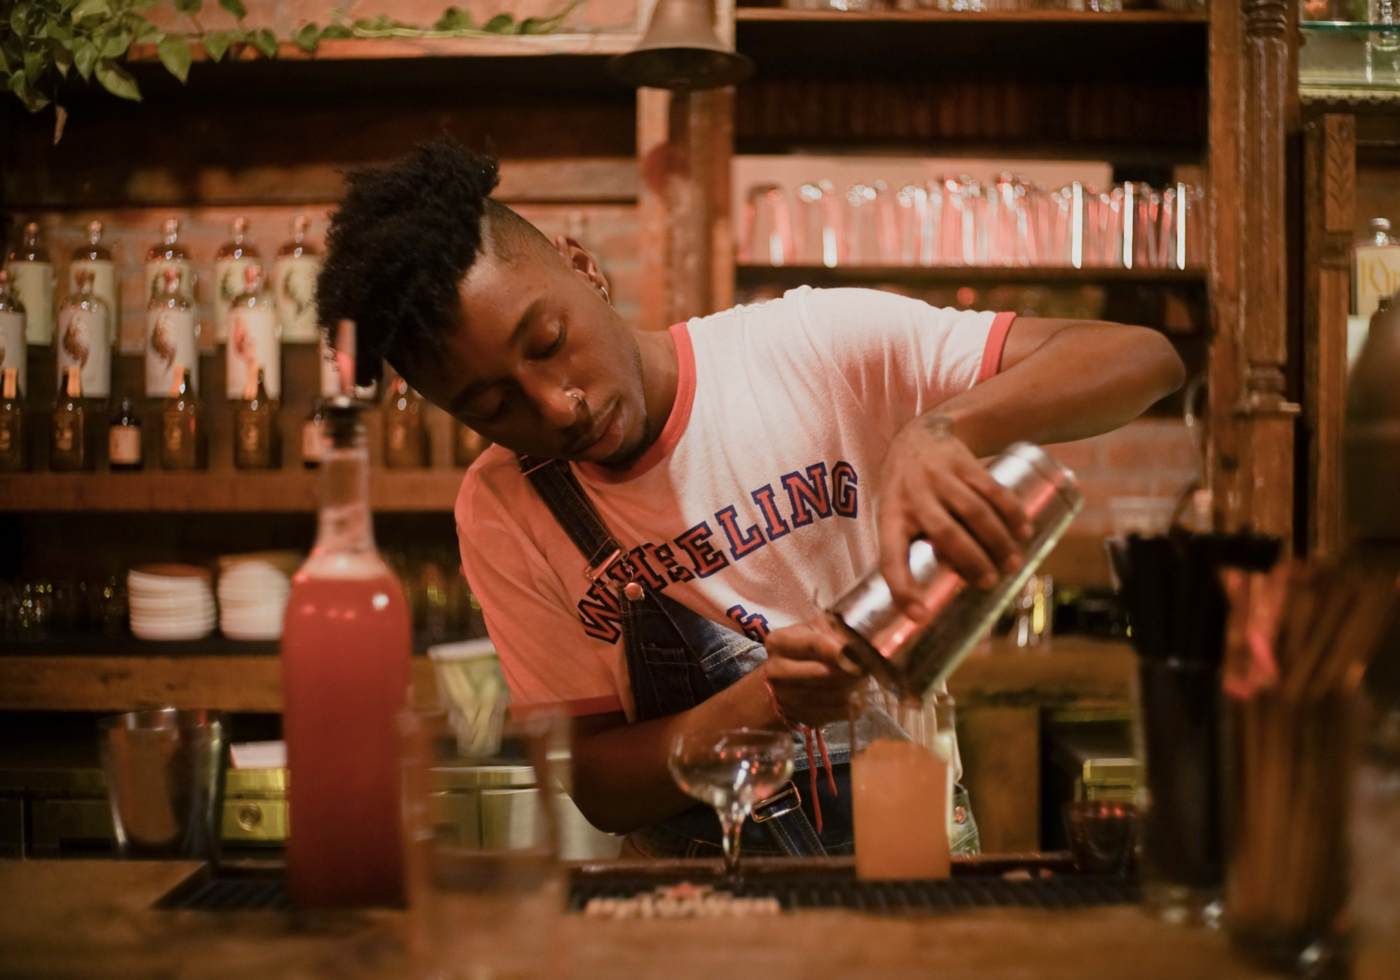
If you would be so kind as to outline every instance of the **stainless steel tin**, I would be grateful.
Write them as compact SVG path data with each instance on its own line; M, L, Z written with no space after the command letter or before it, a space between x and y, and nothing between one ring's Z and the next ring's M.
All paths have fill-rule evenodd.
M989 474L1018 497L1035 531L1022 545L1023 566L1018 572L1002 576L990 590L973 587L951 569L939 564L929 542L921 540L912 543L909 554L910 571L920 588L924 618L917 622L897 607L877 567L827 609L832 622L850 639L847 651L889 689L903 696L919 696L951 673L991 625L1062 536L1084 503L1073 474L1038 447L1025 442L1014 444L988 466Z

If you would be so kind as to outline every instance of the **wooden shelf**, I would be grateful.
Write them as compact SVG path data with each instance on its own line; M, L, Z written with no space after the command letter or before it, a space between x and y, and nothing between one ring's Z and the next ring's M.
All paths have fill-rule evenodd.
M295 61L344 61L430 58L532 57L565 55L610 56L630 51L640 37L634 33L561 34L543 35L503 35L483 37L437 38L356 38L323 40L313 53L288 40L278 44L277 59ZM243 44L230 48L224 59L239 61L269 60L251 45ZM155 45L132 45L128 59L135 62L159 61ZM195 43L191 45L191 58L196 61L211 60L201 44Z
M307 512L317 510L320 478L317 472L291 471L260 473L207 471L195 473L41 473L0 475L0 511L37 512ZM371 507L378 512L451 512L465 471L453 469L410 471L371 470Z
M897 10L850 12L831 10L806 10L769 7L738 7L735 12L736 22L800 23L837 22L847 25L854 23L922 23L935 22L989 24L1028 24L1063 23L1113 27L1125 24L1209 24L1207 12L1132 11L1109 14L1082 11L1046 10L960 12L933 10Z
M11 653L0 657L0 711L119 711L151 707L209 708L241 712L280 712L282 704L280 663L277 654L203 655L188 652L199 644L170 644L179 655L90 653L31 655ZM1071 637L1057 638L1050 654L1021 654L1005 643L994 644L992 654L969 657L950 680L950 689L961 708L1008 706L1121 703L1131 701L1135 659L1127 643ZM428 705L438 703L433 665L426 657L413 657L414 703ZM209 647L228 648L228 641L210 640ZM162 645L149 643L140 647L154 650ZM117 649L130 642L118 640ZM266 650L266 644L248 644Z

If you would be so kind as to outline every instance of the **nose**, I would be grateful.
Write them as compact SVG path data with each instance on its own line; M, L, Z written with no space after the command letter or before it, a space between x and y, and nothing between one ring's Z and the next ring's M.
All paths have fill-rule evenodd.
M584 406L583 394L567 383L556 380L540 384L531 394L543 421L550 426L560 429L567 429L576 423Z

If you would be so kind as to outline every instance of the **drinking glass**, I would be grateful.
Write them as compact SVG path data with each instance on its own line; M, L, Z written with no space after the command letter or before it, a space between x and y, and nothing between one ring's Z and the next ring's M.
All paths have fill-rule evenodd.
M847 251L852 265L893 266L900 262L899 234L895 203L884 181L877 180L869 183L854 183L848 190L846 196L846 214Z
M924 185L910 184L900 189L896 196L899 207L899 223L900 261L903 266L930 266L934 264L934 230L936 226L935 211L936 201L930 198L928 189Z
M740 831L753 806L777 792L790 780L794 766L792 736L789 731L729 730L683 732L674 739L668 761L672 777L685 793L715 808L723 831L723 849L727 874L731 882L737 882L739 874Z
M797 264L808 266L823 266L831 268L846 264L842 209L837 192L830 181L821 180L800 185L797 191L796 218L793 229L794 258Z
M791 222L783 188L773 184L761 184L750 188L744 208L738 260L743 264L783 266L791 260L793 248Z

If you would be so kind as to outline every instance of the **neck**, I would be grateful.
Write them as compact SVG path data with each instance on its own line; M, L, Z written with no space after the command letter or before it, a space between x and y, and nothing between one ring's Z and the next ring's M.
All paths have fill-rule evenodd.
M640 331L636 332L639 366L642 378L644 402L649 423L649 437L646 441L649 445L664 428L674 407L679 387L679 364L674 340L669 330L657 331Z

